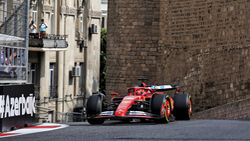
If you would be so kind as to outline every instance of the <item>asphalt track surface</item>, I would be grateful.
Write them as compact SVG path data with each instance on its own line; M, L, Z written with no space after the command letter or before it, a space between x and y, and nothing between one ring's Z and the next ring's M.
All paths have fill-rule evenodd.
M127 123L116 121L108 121L101 125L90 125L86 122L78 123L71 123L69 127L52 131L45 132L19 136L13 137L9 137L0 139L2 141L94 141L98 140L103 141L124 141L128 140L135 141L140 141L144 140L147 141L156 140L160 141L164 140L175 141L236 141L250 141L250 120L192 120L190 121L178 121L172 122L168 124L156 124L152 122L146 122L142 123L138 122Z

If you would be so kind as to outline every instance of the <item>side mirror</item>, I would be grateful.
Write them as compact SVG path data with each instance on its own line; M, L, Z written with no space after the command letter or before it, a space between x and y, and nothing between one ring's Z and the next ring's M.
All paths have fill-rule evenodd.
M111 93L112 96L118 96L120 94L118 93Z

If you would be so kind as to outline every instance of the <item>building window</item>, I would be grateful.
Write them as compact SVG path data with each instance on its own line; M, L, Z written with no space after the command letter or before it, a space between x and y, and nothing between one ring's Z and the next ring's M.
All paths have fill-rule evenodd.
M80 32L83 33L83 16L81 14L80 21Z
M79 93L80 95L83 91L83 71L84 63L82 62L80 63L80 67L81 73L79 79Z
M54 28L54 13L52 11L51 15L50 24L51 30L51 34L54 34L55 31L54 30L55 26Z
M32 10L32 19L37 26L37 20L38 18L37 13L38 9L37 11L38 7L38 1L36 0L35 3L35 4Z
M49 70L50 74L49 85L50 92L49 90L50 97L55 98L57 97L57 88L55 86L55 80L54 82L55 76L54 72L55 70L55 63L50 63L50 72Z
M37 26L37 11L32 11L32 19Z
M105 28L105 17L102 17L102 28Z
M2 21L5 21L6 13L6 7L4 2L2 5L3 14L2 12Z
M55 16L54 12L55 8L55 0L52 0L52 3L53 9L51 13L50 25L51 29L51 34L55 34Z
M52 3L51 4L53 8L53 12L55 8L55 3L56 5L55 0L52 0Z
M32 63L30 65L30 81L29 79L30 83L35 84L36 82L36 64Z

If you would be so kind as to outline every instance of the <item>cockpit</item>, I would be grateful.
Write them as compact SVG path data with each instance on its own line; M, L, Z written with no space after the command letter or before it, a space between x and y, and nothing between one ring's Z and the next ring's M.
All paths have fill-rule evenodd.
M128 95L132 95L137 96L142 95L146 95L152 92L150 91L152 90L145 88L141 87L143 88L138 87L140 88L129 88L128 91Z

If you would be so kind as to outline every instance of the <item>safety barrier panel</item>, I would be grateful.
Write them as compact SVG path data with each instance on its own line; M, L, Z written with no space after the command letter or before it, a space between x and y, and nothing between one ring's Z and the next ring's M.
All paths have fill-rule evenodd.
M21 84L19 85L0 85L0 132L3 132L18 128L20 128L34 124L38 121L35 115L36 114L35 105L34 85L32 84Z

